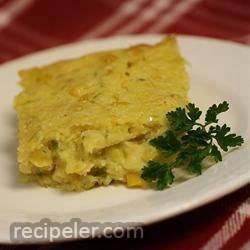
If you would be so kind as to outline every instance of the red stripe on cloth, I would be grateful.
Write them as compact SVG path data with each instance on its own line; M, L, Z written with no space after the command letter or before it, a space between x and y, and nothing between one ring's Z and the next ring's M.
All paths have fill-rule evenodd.
M226 12L227 13L231 15L232 19L237 18L249 20L250 16L250 12L249 1L235 0L205 0L205 2L204 2L208 8L209 7L212 10L220 15Z
M113 13L119 5L119 0L114 3L108 5L102 0L89 0L83 1L79 0L75 0L73 5L70 0L56 0L52 1L48 0L36 0L31 8L25 10L3 30L0 29L0 51L11 51L17 57L39 50L73 41L83 33L92 28L93 25L103 18L106 18L109 14ZM99 19L96 18L96 14L98 15ZM4 62L2 58L0 62Z
M31 43L35 45L39 48L45 48L55 46L61 43L63 41L45 35L38 30L31 29L31 28L20 23L18 23L18 20L13 21L11 24L8 28L9 31L22 39L28 40Z
M0 56L0 63L3 63L4 62L12 59L15 58L15 55L9 52L1 51Z
M2 7L3 8L10 3L14 3L13 2L18 0L0 0L0 11Z
M187 13L180 19L175 23L166 29L165 28L164 32L168 32L190 34L195 35L212 37L240 42L249 43L249 40L247 36L250 32L249 25L247 25L250 21L248 22L244 19L237 18L237 20L234 24L234 19L230 19L230 14L223 13L224 17L225 18L217 17L221 15L215 11L211 13L210 7L206 7L208 2L212 0L206 0L195 6L192 11Z
M246 34L244 33L235 33L235 31L231 30L225 30L225 29L218 26L212 25L209 21L207 22L203 21L198 18L196 18L192 15L188 16L187 16L173 26L168 29L168 32L173 33L175 33L178 29L177 33L189 34L194 35L204 36L217 38L221 39L230 40L238 42L242 42L242 37ZM203 27L205 26L206 28Z
M71 0L37 0L36 2L29 11L22 14L18 20L18 22L24 25L29 27L34 30L39 30L40 33L48 37L55 39L61 40L61 43L70 42L78 38L79 36L88 31L99 22L103 20L109 16L119 5L106 5L103 1L99 0L75 0L73 5Z
M2 31L1 35L0 44L4 44L12 51L16 51L19 53L24 54L42 49L42 48L49 47L49 43L44 47L38 41L33 39L33 35L32 37L27 36L27 35L20 32L20 29L16 30L14 25L13 27L13 24L11 27Z
M1 33L0 45L0 49L4 51L9 51L13 53L18 56L18 55L22 55L28 53L29 53L35 50L35 47L30 44L30 43L28 44L20 40L16 39L15 35L12 34L8 31L10 30L3 30Z
M250 33L250 24L248 19L248 21L243 19L241 19L239 15L235 15L234 19L229 13L225 12L219 14L219 13L214 11L209 8L204 7L206 6L202 6L196 11L192 11L192 16L195 17L199 18L202 23L204 22L209 23L217 28L219 28L227 30L231 30L231 32L238 33Z

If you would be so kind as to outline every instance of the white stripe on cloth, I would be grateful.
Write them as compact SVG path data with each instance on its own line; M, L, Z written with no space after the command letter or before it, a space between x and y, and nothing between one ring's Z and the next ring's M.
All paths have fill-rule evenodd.
M115 26L119 24L127 18L128 18L134 15L141 7L144 3L148 2L148 0L127 0L129 1L124 1L124 2L115 13L108 18L103 22L97 26L97 27L83 35L80 39L92 38L101 36L113 29Z
M241 247L240 246L240 250L249 250L250 248L250 240L248 241Z
M197 4L203 0L182 0L168 13L167 13L161 17L151 26L147 29L144 31L147 32L154 33L162 31L167 28L171 25L177 21L185 14L190 10Z
M34 0L18 0L14 1L11 1L7 6L0 10L0 29L5 27L18 15L29 6L33 3Z
M160 15L161 12L167 10L173 2L175 0L153 0L151 4L140 13L137 17L133 19L129 22L123 27L116 32L114 33L117 34L126 34L134 32L141 28L145 22L148 22L153 20Z
M222 248L231 238L239 232L247 218L249 218L250 216L250 198L248 198L248 199L244 201L228 219L216 234L213 235L208 241L201 249L202 250L218 250Z

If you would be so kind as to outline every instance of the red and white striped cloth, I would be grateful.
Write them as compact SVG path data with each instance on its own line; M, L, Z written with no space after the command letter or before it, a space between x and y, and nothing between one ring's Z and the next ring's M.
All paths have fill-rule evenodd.
M73 0L0 0L0 64L32 52L83 39L128 34L155 33L177 33L197 35L226 39L250 45L250 0L244 0ZM190 220L195 226L191 226L184 232L188 237L177 238L174 233L179 231L178 225L173 226L173 222L169 230L160 224L162 229L158 234L162 234L161 245L154 243L161 249L207 249L233 249L250 250L250 186L248 186L226 198L227 202L223 199L218 201L211 205L203 208L203 216L199 215L199 209L177 220L181 220L181 225ZM212 206L212 211L208 210ZM63 248L62 244L59 249ZM172 237L168 237L169 233Z
M250 45L250 0L73 0L0 0L0 62L4 62L32 52L81 39L127 34L152 33L180 33L213 37L232 40Z

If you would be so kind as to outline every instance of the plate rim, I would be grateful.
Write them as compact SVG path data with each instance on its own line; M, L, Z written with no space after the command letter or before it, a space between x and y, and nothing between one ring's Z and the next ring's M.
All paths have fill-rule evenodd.
M66 47L77 46L81 44L88 43L96 42L105 40L124 39L128 40L129 39L152 39L152 38L156 39L160 39L170 35L172 35L172 33L167 34L155 33L151 33L146 34L138 34L118 35L105 37L77 40L69 43L61 44L56 46L33 52L10 60L2 63L0 64L0 68L5 67L9 67L13 65L11 64L16 64L34 57L41 56L50 52L66 48ZM241 43L234 41L217 38L204 36L195 35L183 34L174 34L177 38L186 39L202 40L203 41L219 43L234 46L245 49L248 49L250 55L250 46L246 44Z

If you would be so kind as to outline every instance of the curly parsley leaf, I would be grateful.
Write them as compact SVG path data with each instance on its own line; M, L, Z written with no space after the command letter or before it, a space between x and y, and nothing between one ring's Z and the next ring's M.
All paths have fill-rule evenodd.
M216 162L221 161L222 161L222 157L221 153L216 145L212 145L210 155L213 157Z
M190 144L194 144L200 146L206 146L208 145L208 141L211 139L211 135L204 130L200 127L199 127L196 129L188 131L185 135L182 136L182 140L183 144L187 145Z
M202 172L202 161L210 154L210 150L211 150L209 146L206 147L201 149L197 147L190 156L190 161L188 165L188 168L190 172L195 174L200 175Z
M173 130L181 132L190 130L193 127L194 123L193 121L189 119L184 108L178 108L174 111L168 112L166 115L167 118L169 122L171 127Z
M165 135L161 136L158 137L151 140L150 139L150 144L160 150L172 153L178 152L178 151L180 148L181 144L177 137L176 136L173 131L167 131Z
M207 111L205 118L206 124L213 123L217 123L218 121L217 117L220 113L225 112L229 109L229 105L228 102L225 101L221 103L218 106L215 104L210 107Z
M242 137L241 136L237 136L235 133L229 134L228 134L230 131L230 129L225 123L221 128L218 124L215 129L216 134L214 137L219 145L224 151L229 151L227 150L231 147L241 146L244 141Z
M193 104L191 103L189 103L186 107L188 111L187 115L188 115L192 122L196 122L200 117L202 113L202 111L200 111L200 109Z
M175 110L167 113L166 116L170 124L171 129L161 136L150 140L150 144L160 151L160 153L167 153L171 160L167 162L150 161L142 170L142 178L147 181L155 184L157 188L161 190L171 185L174 179L173 169L179 167L186 167L191 173L198 174L202 173L203 160L210 156L216 161L214 162L222 161L222 156L219 147L224 151L228 151L230 147L234 147L241 146L244 142L242 137L230 132L230 128L225 124L222 126L217 125L218 121L217 115L230 109L228 103L224 101L218 105L214 104L208 109L206 113L204 125L198 122L199 119L202 113L198 107L190 103L185 108L178 108Z
M171 185L172 184L174 180L174 176L172 172L172 169L165 163L161 163L153 161L149 161L147 166L144 167L142 171L142 178L147 181L151 182L155 182L158 190L162 190L167 186Z

